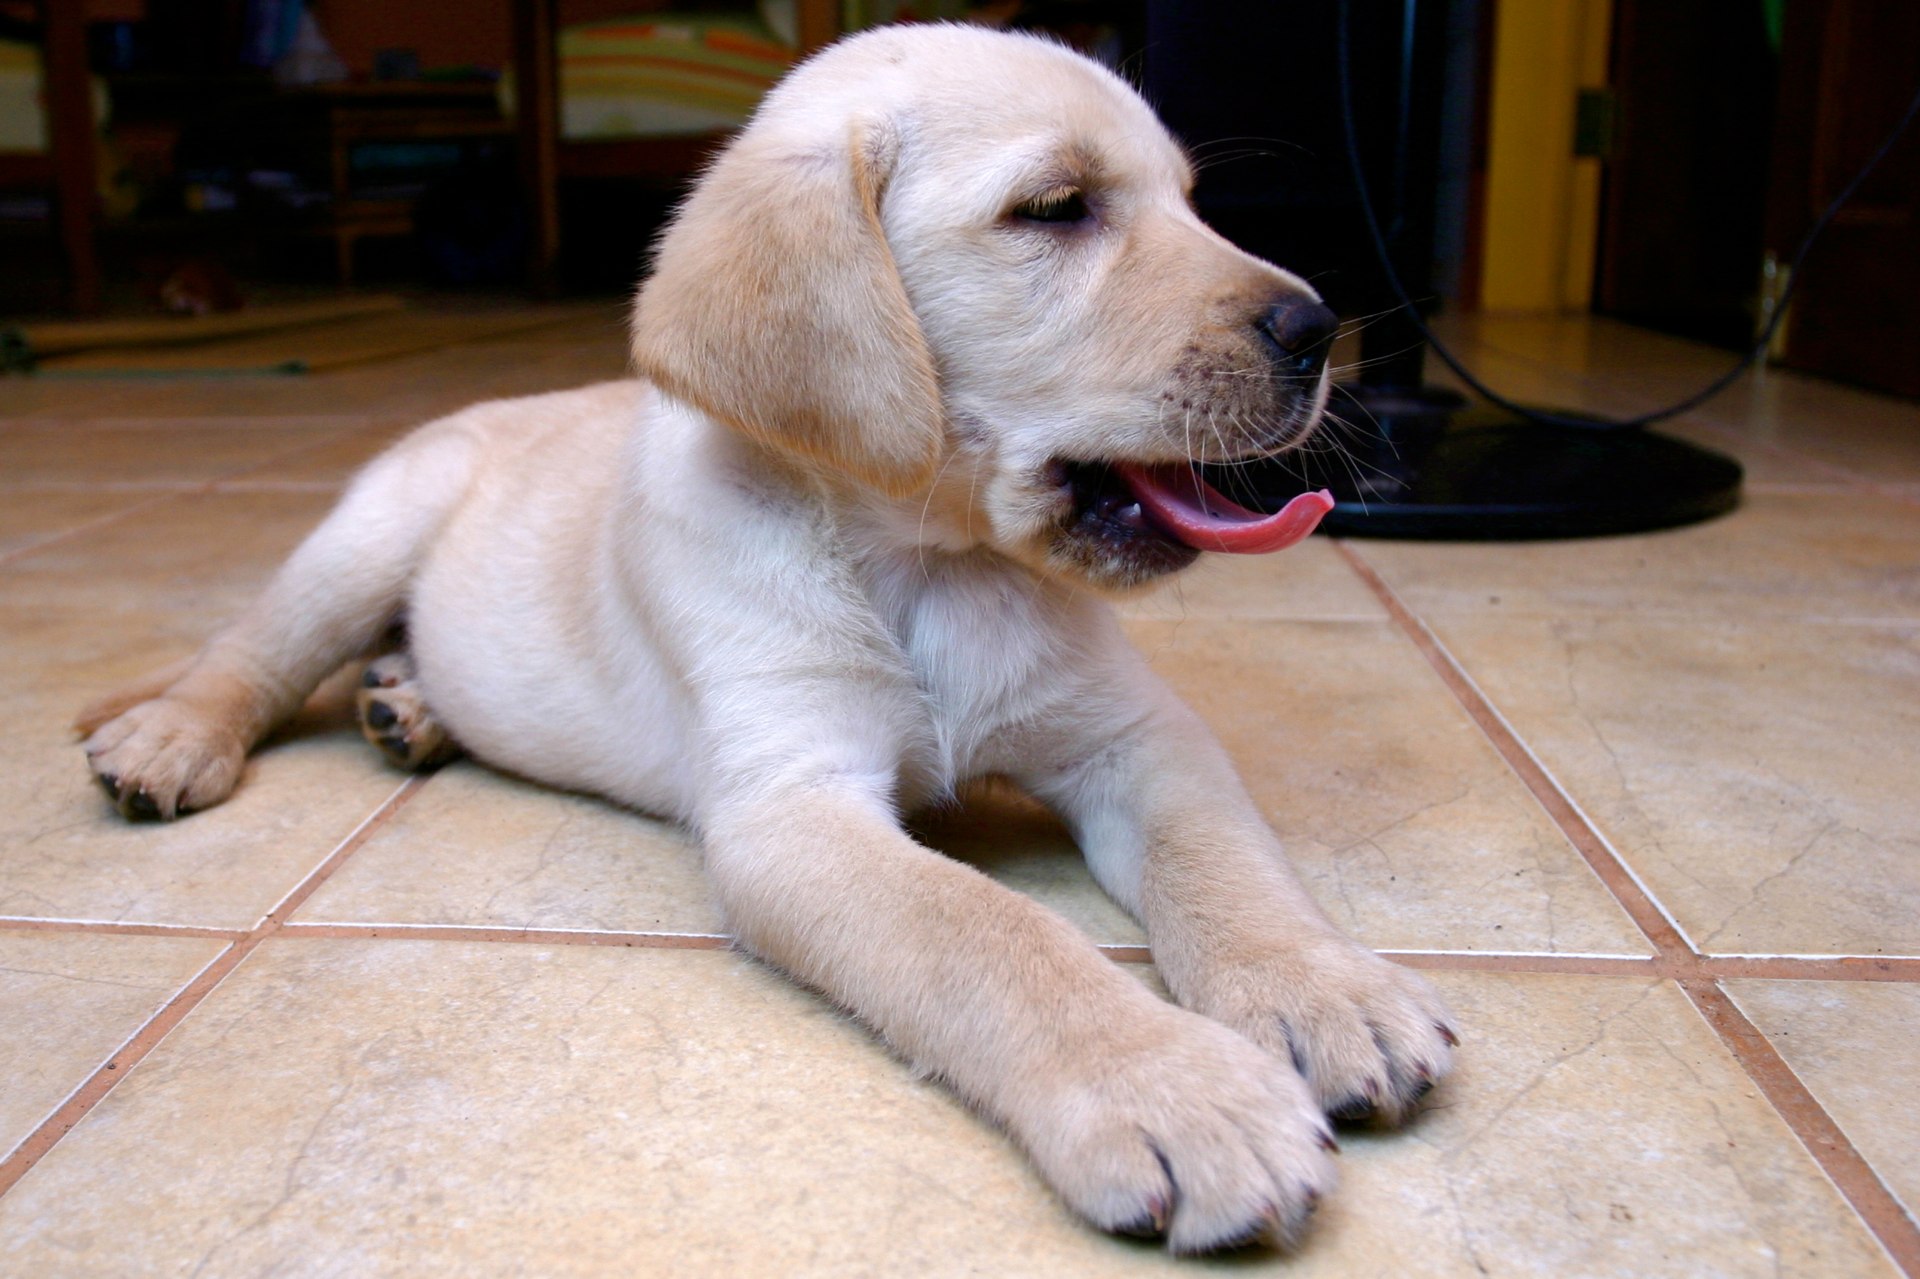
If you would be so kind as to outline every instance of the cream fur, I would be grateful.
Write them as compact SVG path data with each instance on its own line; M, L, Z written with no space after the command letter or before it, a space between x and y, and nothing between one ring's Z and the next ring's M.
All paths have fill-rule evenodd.
M709 173L670 231L635 309L635 362L648 378L474 407L423 427L369 467L244 616L216 636L190 668L93 730L86 750L125 812L166 816L220 802L237 782L245 754L325 676L368 647L404 608L419 692L435 721L481 761L692 824L739 943L831 996L1014 1135L1069 1206L1105 1229L1163 1232L1177 1251L1295 1235L1334 1176L1324 1111L1365 1109L1397 1121L1451 1064L1448 1013L1425 982L1341 936L1307 897L1219 746L1124 641L1102 597L1154 574L1066 536L1055 459L1164 461L1270 452L1310 430L1325 387L1287 387L1266 374L1248 316L1307 285L1221 241L1190 212L1187 162L1139 99L1109 74L1050 44L962 27L886 29L841 43L792 75ZM913 842L900 817L983 775L1010 778L1063 815L1106 891L1144 922L1176 1007L1155 999L1045 908ZM1063 186L1081 192L1095 214L1085 227L1035 226L1016 210Z

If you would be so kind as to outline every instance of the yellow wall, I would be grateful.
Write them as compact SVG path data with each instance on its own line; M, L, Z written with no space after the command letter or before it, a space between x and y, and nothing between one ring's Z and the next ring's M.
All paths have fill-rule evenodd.
M1598 222L1601 161L1573 156L1577 90L1606 84L1612 0L1499 0L1496 17L1480 304L1484 311L1583 311L1589 308Z

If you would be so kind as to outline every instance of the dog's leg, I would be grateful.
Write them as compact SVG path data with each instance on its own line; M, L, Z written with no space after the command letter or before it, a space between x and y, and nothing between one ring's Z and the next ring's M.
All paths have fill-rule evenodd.
M1182 1005L1220 1020L1296 1066L1328 1114L1342 1120L1402 1121L1450 1066L1456 1039L1450 1014L1430 983L1343 935L1312 901L1216 740L1195 715L1155 682L1159 700L1132 731L1063 772L1027 779L1033 790L1068 820L1101 886L1144 924L1162 977Z
M258 600L213 639L164 689L93 728L84 745L91 767L119 811L128 818L169 818L222 801L237 784L247 751L297 708L322 679L370 646L403 602L407 585L427 545L466 489L472 465L469 441L455 432L420 435L378 460L362 473L327 519L293 554Z
M1291 1241L1332 1182L1331 1139L1311 1096L1292 1070L1218 1024L1165 1003L1108 960L1068 923L1021 895L908 839L879 791L841 773L785 786L750 804L734 799L703 830L708 866L740 943L851 1009L917 1067L949 1082L964 1097L1006 1127L1069 1205L1108 1231L1165 1235L1176 1251L1202 1251L1252 1240Z

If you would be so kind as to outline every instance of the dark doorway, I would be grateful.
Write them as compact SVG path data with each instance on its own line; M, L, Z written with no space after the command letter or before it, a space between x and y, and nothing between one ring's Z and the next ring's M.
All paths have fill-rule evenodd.
M1594 310L1625 320L1729 347L1744 347L1752 341L1762 270L1778 61L1762 0L1616 0L1612 58L1614 124L1604 180Z
M1766 247L1784 262L1824 208L1877 149L1920 88L1920 5L1911 0L1794 0L1787 7L1780 86L1780 119L1766 226ZM1913 127L1830 224L1802 267L1781 357L1794 367L1910 396L1920 396L1920 127Z

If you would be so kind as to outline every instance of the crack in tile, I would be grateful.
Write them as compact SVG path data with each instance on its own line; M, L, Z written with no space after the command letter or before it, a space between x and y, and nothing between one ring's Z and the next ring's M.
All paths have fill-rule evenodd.
M12 973L22 975L48 977L63 981L149 991L174 989L174 983L167 982L153 983L118 981L105 978L86 977L75 974L48 970L0 965L0 973Z
M1719 925L1701 941L1701 949L1710 950L1722 935L1732 928L1738 916L1749 907L1756 904L1767 887L1794 872L1822 841L1837 830L1851 830L1857 834L1862 832L1837 819L1829 819L1780 869L1765 876L1751 885L1744 897L1723 915Z
M1546 1083L1548 1079L1563 1067L1592 1051L1606 1038L1614 1022L1635 1012L1664 984L1664 979L1656 979L1645 984L1640 995L1628 1005L1604 1016L1599 1022L1587 1042L1572 1050L1560 1053L1536 1072L1526 1085L1500 1105L1488 1118L1474 1128L1442 1155L1441 1163L1446 1166L1469 1149L1484 1135Z
M345 1080L313 1123L287 1166L279 1196L249 1222L209 1247L190 1273L196 1277L203 1273L219 1253L262 1229L283 1208L292 1201L299 1190L298 1180L300 1169L324 1127L352 1093L360 1074L357 1060L352 1063Z

